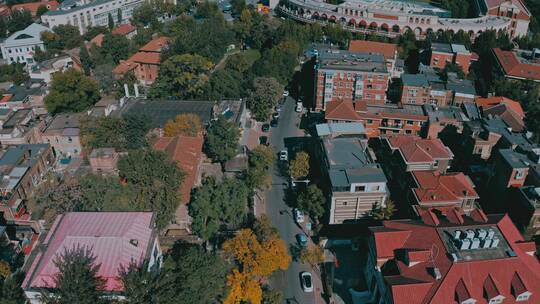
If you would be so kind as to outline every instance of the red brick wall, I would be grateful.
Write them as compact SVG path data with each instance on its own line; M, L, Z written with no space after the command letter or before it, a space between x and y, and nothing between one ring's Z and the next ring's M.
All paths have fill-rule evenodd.
M409 86L403 86L401 101L402 104L420 104L429 103L430 98L429 94L429 90L428 88ZM413 91L417 93L415 95Z
M158 75L159 69L159 65L145 64L140 63L138 67L135 70L135 75L138 80L144 83L148 84L152 84L156 79Z

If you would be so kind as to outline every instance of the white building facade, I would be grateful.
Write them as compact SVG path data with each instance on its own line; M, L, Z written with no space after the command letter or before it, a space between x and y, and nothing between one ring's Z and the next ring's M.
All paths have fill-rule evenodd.
M16 32L0 44L0 48L2 53L2 57L10 64L20 62L18 63L34 64L33 56L38 48L44 51L44 44L41 38L41 33L49 30L49 28L39 24L33 23L23 30Z

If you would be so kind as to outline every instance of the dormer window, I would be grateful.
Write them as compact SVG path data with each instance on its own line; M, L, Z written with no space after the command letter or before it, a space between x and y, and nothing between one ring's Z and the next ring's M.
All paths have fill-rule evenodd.
M530 297L533 294L529 291L528 291L522 280L520 276L516 271L511 281L511 292L514 297L516 300L516 302L520 302L527 301Z
M522 294L517 296L516 298L516 302L528 301L531 295L531 294L532 293L526 292Z

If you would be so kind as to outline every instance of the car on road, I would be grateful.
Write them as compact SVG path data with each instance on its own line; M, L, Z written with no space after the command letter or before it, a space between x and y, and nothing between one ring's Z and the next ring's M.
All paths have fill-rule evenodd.
M288 90L284 90L283 95L283 97L288 97L289 95L289 91Z
M275 119L279 119L280 115L280 113L278 112L276 112L272 114L272 118Z
M286 150L281 150L279 153L279 160L282 161L288 161L288 151Z
M313 292L313 285L312 274L309 272L305 271L300 273L301 285L304 292Z
M299 245L304 248L307 248L308 243L308 239L306 235L302 233L298 233L300 234L296 234L296 239Z
M294 218L295 220L298 224L303 223L305 219L304 218L304 214L301 210L294 208L296 209L293 209Z
M282 106L283 105L279 104L275 106L275 111L280 112L281 112L282 108Z
M270 123L271 127L277 127L278 125L278 119L273 119Z
M260 145L264 145L268 146L269 144L268 137L266 136L262 136L260 137L259 138L259 143Z
M297 102L296 104L295 111L299 113L303 111L303 107L301 102Z
M261 127L262 132L266 133L269 132L270 128L270 125L266 123L267 124L263 124Z

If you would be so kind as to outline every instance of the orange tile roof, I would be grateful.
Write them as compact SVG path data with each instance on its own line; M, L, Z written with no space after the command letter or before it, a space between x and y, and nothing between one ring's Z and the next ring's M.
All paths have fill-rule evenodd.
M414 163L423 162L432 162L443 159L452 159L453 155L448 148L444 145L440 139L425 139L414 136L402 135L397 135L386 138L391 148L399 150L406 162Z
M174 137L160 137L153 146L154 150L163 151L168 155L169 159L176 163L186 175L179 191L181 194L182 202L186 204L189 203L191 191L196 182L200 164L202 157L202 148L204 140L202 136L195 137L183 136L178 136Z
M113 69L112 73L118 75L122 75L138 67L138 64L134 62L127 60L123 61L122 61Z
M504 51L498 48L494 48L493 51L496 57L499 64L504 71L504 73L508 76L524 79L540 81L540 65L523 63L519 60L514 52L510 51Z
M160 63L160 53L150 52L138 52L132 56L128 59L128 61L145 64L150 64L159 65Z
M459 201L465 198L478 198L478 195L471 180L462 172L441 174L437 171L414 171L412 174L418 186L417 188L413 189L419 204L426 203Z
M36 2L17 4L12 6L11 9L12 11L19 10L26 10L30 11L33 17L37 16L38 7L43 6L47 7L49 11L56 11L59 5L58 1L53 0L51 1L46 1Z
M358 114L355 110L353 103L349 101L338 100L336 101L331 101L327 103L325 114L325 119L330 120L341 120L356 121L360 120L360 116Z
M476 97L475 101L478 107L483 107L481 108L487 109L500 104L506 104L508 108L516 113L523 118L525 117L525 113L520 103L519 102L506 97L500 96L494 96L485 98L481 97Z
M161 52L164 47L168 45L171 41L171 38L165 37L159 37L152 40L145 45L139 49L139 51L148 52Z
M130 24L122 24L117 27L113 29L111 33L115 35L126 35L133 32L137 30L138 29L134 26Z
M351 40L349 47L349 51L357 52L372 53L382 53L386 60L394 58L396 55L397 49L397 45L389 43L371 41L357 40Z

